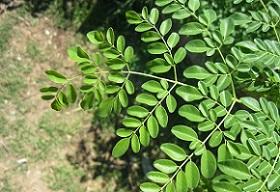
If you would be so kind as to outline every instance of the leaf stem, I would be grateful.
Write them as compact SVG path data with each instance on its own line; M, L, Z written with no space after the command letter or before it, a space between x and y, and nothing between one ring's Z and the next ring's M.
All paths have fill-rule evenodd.
M134 71L122 71L122 73L129 73L135 75L147 77L161 80L164 80L171 83L180 85L184 86L188 86L187 84L177 81L170 79L157 76L145 73Z
M269 12L267 7L263 1L264 0L260 0L260 1L266 12Z
M278 42L280 43L280 37L279 36L275 25L273 25L273 29L274 31Z

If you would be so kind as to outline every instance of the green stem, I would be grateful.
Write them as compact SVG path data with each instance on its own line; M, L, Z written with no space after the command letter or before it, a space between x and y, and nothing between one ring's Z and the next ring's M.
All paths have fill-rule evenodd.
M280 38L277 31L276 26L274 24L273 29L274 31L278 42L280 43Z
M180 85L184 86L188 86L187 84L177 81L170 79L157 76L153 75L140 72L134 71L122 71L122 73L127 73L140 76L147 77L155 79L164 80L171 83Z
M264 0L260 0L260 1L266 12L270 12L269 11L267 7L263 1Z

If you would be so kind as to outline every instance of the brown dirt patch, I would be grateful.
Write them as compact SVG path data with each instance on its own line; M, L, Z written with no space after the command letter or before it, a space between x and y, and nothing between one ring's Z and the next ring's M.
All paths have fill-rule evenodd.
M58 68L69 74L73 73L73 63L67 59L66 51L70 44L75 41L75 33L62 30L55 27L51 19L47 17L40 18L32 19L32 22L29 22L30 18L20 18L18 23L13 30L14 35L9 43L9 50L5 53L5 57L15 59L27 68L28 72L24 74L24 80L27 87L21 93L21 104L24 105L24 110L19 112L17 111L20 106L17 106L8 100L6 106L1 111L5 113L10 122L17 120L18 116L8 114L19 113L24 119L31 134L37 134L37 137L45 137L45 133L42 133L38 128L40 120L44 114L50 112L49 106L49 102L41 100L39 89L44 85L49 83L44 75L44 71L51 68ZM73 150L73 147L64 147L55 150L59 158L53 157L43 160L36 161L32 159L32 156L28 157L15 155L9 152L9 147L4 147L7 150L4 159L0 159L0 192L1 190L1 177L9 176L11 184L18 186L22 192L51 192L43 178L52 166L61 161L65 161L65 155L69 150ZM54 121L58 120L63 121L62 118L74 119L74 117L81 113L68 111L61 114L55 115ZM90 123L88 115L84 114L80 121L80 126L87 127ZM0 139L1 148L7 143L15 138L11 135ZM35 51L34 56L27 52L28 46L33 46ZM65 138L65 142L71 145L72 136L70 135ZM26 146L30 147L31 153L34 147L32 142ZM20 171L16 170L21 166L25 166L25 171ZM11 14L16 18L18 14ZM23 159L27 161L22 163Z

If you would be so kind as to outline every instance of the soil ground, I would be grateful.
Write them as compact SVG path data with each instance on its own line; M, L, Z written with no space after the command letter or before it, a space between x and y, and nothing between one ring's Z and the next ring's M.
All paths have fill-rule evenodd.
M74 68L74 64L68 60L66 53L67 48L79 42L83 42L81 37L73 32L58 29L50 17L44 16L34 18L21 11L12 11L0 15L0 119L0 192L51 192L55 191L66 192L103 192L116 191L114 181L108 180L104 181L103 177L98 177L93 180L88 180L84 182L79 181L86 173L81 167L72 165L67 158L70 154L75 154L77 151L77 147L82 139L87 136L87 131L91 126L92 115L74 108L60 113L51 110L49 106L49 102L43 101L40 97L39 89L48 84L44 71L51 68L59 70L69 74L75 74Z

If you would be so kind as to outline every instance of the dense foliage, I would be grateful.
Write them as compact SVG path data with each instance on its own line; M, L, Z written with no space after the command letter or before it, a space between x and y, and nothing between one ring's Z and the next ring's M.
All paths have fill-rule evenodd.
M135 26L135 31L141 33L141 40L147 44L145 53L151 55L151 60L147 63L144 71L137 70L143 66L141 55L136 56L133 46L127 46L124 36L117 36L111 27L106 31L93 31L87 34L88 40L98 48L96 52L89 54L80 47L71 48L68 52L70 58L77 63L81 73L71 79L53 70L47 71L47 77L58 85L41 89L44 98L53 100L51 105L53 109L58 111L64 109L72 103L79 103L84 110L95 110L100 117L107 117L113 112L117 114L123 113L121 128L116 129L116 133L120 138L112 151L113 157L120 157L131 149L135 154L150 145L151 140L155 140L162 134L173 139L160 145L163 155L153 163L155 169L147 173L148 181L141 184L140 189L145 192L153 192L164 191L169 192L202 191L231 192L246 191L280 191L280 159L279 137L280 120L278 108L280 79L279 73L280 61L280 40L279 36L280 0L228 0L217 3L205 0L155 0L156 7L149 10L145 6L140 14L132 10L126 13L128 23ZM73 80L82 78L82 84L78 89L74 87ZM191 60L198 63L190 65ZM223 10L222 5L228 8Z

